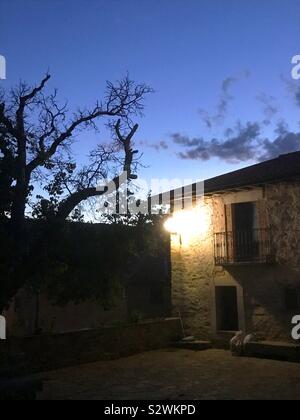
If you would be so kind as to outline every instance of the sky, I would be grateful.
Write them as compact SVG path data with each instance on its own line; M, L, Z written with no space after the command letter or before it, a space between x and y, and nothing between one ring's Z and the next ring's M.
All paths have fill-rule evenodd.
M52 77L48 88L58 88L62 100L68 99L70 107L91 106L102 95L106 80L118 80L128 72L131 78L138 82L145 82L156 91L147 98L144 118L137 121L140 125L135 141L143 156L144 167L140 172L140 177L149 180L153 178L181 179L182 183L210 178L289 151L300 150L300 81L291 79L292 57L300 52L300 0L71 0L0 0L0 54L6 57L8 77L0 82L6 90L22 79L33 84L39 81L49 68ZM82 133L75 147L76 158L83 161L88 152L97 142L107 140L108 132L95 133Z

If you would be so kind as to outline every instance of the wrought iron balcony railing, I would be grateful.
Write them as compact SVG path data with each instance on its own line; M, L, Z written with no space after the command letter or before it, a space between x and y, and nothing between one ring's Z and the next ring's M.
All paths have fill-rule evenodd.
M215 236L214 246L215 250L215 264L218 265L241 264L250 263L270 263L274 261L271 248L270 229L254 229L241 231L225 232L216 233Z

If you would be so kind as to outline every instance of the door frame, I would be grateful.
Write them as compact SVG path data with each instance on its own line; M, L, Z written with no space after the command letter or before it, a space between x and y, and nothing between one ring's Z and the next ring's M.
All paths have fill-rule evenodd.
M211 321L212 329L211 333L213 338L218 338L225 333L231 334L231 332L222 331L218 330L217 310L216 291L216 287L236 287L237 295L238 322L239 330L246 332L245 304L244 303L244 294L243 287L238 283L231 277L227 278L223 278L215 278L211 283L211 306L212 310L211 315Z

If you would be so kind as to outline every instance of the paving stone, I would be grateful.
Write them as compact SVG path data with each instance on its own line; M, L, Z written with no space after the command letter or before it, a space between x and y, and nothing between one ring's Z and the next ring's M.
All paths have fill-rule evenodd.
M44 379L44 391L38 395L40 400L60 400L145 399L173 399L177 400L186 399L196 400L211 399L239 399L296 400L300 399L300 364L280 361L250 358L232 357L229 351L215 349L211 349L198 352L172 348L163 350L148 352L129 357L111 361L106 361L58 370L34 376L35 378Z

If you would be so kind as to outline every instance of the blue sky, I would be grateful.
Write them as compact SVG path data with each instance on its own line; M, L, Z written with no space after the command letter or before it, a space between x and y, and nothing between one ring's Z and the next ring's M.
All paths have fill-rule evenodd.
M100 98L106 80L118 79L128 71L132 79L151 85L157 92L147 99L145 116L141 121L137 141L144 154L143 161L148 167L141 172L142 177L196 179L207 178L251 164L257 157L229 162L210 148L209 159L195 158L193 149L187 145L187 140L197 139L194 144L208 146L213 138L221 142L226 140L225 130L236 126L237 120L242 125L263 121L268 107L268 123L262 125L261 136L272 141L277 123L283 119L289 124L289 131L299 133L300 109L288 87L291 81L291 57L300 53L300 2L296 0L121 0L26 0L0 0L0 53L7 59L7 80L1 82L5 88L13 85L21 78L33 83L38 81L49 67L52 77L50 86L58 88L62 99L68 98L71 105L92 105L95 99ZM97 137L88 133L83 135L75 150L79 160L101 139L106 139L106 132ZM189 159L181 159L177 153L191 151ZM203 119L208 116L213 122L210 129ZM173 142L175 133L180 137L182 145ZM155 149L161 141L165 147ZM229 131L226 136L235 136Z

